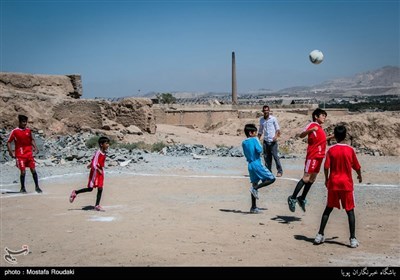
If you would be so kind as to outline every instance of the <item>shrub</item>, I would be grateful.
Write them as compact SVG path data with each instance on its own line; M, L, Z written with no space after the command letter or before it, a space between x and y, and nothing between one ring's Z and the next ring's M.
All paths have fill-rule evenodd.
M111 145L115 148L118 148L130 150L136 149L145 150L149 150L152 152L158 152L162 150L165 146L168 146L161 141L160 141L153 144L147 144L143 141L136 142L132 143L119 143L115 141L112 139L110 139L110 147ZM94 148L98 147L98 140L101 136L94 136L88 139L87 139L85 144L87 148Z
M98 141L101 136L96 135L86 140L85 144L87 148L97 148L98 146ZM116 145L116 141L113 139L109 137L110 139L110 146L112 146Z
M163 148L167 146L166 144L165 144L161 141L154 143L151 148L151 151L154 152L160 152Z
M94 136L86 140L86 147L90 148L94 148L98 147L98 141L100 137L101 136Z

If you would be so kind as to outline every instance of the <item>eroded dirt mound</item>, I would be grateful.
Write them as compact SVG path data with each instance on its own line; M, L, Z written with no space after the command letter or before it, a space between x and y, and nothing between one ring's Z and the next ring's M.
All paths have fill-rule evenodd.
M9 130L17 126L17 115L24 114L29 117L28 126L35 131L39 131L46 136L71 134L79 132L87 132L98 133L122 140L129 134L141 134L145 133L154 134L156 130L155 119L152 108L152 100L145 98L129 98L115 102L111 102L104 100L83 100L78 98L82 95L81 80L79 75L37 75L14 73L2 73L0 75L0 127Z
M361 152L379 155L400 156L400 122L398 121L400 117L400 112L368 112L366 113L355 113L337 116L328 114L324 127L327 133L332 133L335 126L340 123L344 124L348 128L349 140L352 138L351 144ZM301 139L295 135L302 131L310 120L310 116L296 113L284 112L277 112L273 114L278 118L282 133L280 141L280 150L284 153L304 153L306 146L306 138ZM243 128L246 123L255 123L258 127L258 118L248 118L244 119L233 119L223 120L209 128L208 132L219 135L234 136L242 135L244 138Z

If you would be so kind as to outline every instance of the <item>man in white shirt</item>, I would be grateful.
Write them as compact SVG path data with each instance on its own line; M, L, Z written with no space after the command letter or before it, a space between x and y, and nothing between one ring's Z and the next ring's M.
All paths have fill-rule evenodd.
M270 108L268 105L264 105L262 111L264 116L260 118L259 125L258 136L261 142L262 138L262 135L264 135L263 142L262 140L263 146L263 151L265 163L267 168L272 172L271 168L272 166L272 156L274 159L276 164L277 172L276 177L281 177L283 173L282 165L281 165L278 153L278 144L277 140L280 136L280 128L278 122L276 118L270 114Z

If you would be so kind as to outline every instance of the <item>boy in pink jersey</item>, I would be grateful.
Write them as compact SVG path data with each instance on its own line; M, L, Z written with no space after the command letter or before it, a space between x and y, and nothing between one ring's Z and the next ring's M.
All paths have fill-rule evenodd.
M10 157L16 158L16 165L20 170L20 182L21 186L20 193L26 193L25 182L26 167L30 168L35 185L35 190L39 193L43 193L39 186L38 180L38 176L35 167L35 163L33 155L34 152L39 152L35 141L29 128L27 128L28 117L24 115L18 115L19 126L11 132L7 142L7 146ZM14 151L12 150L11 143L14 142Z
M325 156L327 141L334 137L330 134L327 139L325 132L322 127L322 125L325 121L327 115L326 111L318 108L312 113L313 122L307 125L303 132L299 134L300 139L308 135L308 144L304 172L302 179L298 182L292 195L288 196L288 204L290 212L295 212L295 207L297 201L304 212L306 211L305 206L307 202L306 197L320 170L323 159ZM304 189L302 195L298 197L297 196L303 187L304 185Z
M338 125L334 130L334 134L337 144L333 145L328 151L326 155L326 159L324 164L325 184L327 188L327 204L322 216L320 227L319 231L314 241L315 244L320 244L325 241L324 230L329 218L330 213L332 212L333 208L344 208L347 214L350 232L350 247L355 248L359 246L359 243L356 238L355 233L355 220L354 209L355 205L354 200L354 186L352 176L352 169L356 170L358 182L362 183L361 167L355 153L354 149L350 146L343 143L346 137L346 128L342 125Z
M92 159L91 163L86 167L91 169L90 170L89 178L87 187L79 190L73 190L68 200L72 203L76 197L79 193L90 192L95 188L97 188L97 194L95 208L96 211L105 211L100 205L101 198L103 189L104 177L104 170L106 155L108 149L110 144L109 138L103 136L99 138L98 142L100 149L96 151L96 152Z

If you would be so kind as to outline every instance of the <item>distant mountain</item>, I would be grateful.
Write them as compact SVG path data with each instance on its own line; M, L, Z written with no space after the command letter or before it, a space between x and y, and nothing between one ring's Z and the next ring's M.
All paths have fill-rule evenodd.
M373 87L400 87L400 68L392 66L385 66L385 67L372 71L365 72L357 74L354 76L346 78L335 79L330 81L327 81L317 86L319 87L330 88L340 87L345 88Z
M316 93L343 95L393 95L400 95L400 68L395 66L387 66L374 70L355 74L354 76L335 79L326 81L320 84L309 86L295 86L275 91L268 89L261 89L239 94L240 96L247 95L251 96L262 95L292 95L303 96L313 95ZM170 92L175 98L204 98L216 96L229 96L230 92L219 93L215 92ZM154 92L150 92L142 96L149 98L155 98L158 93Z
M170 93L176 98L194 98L208 96L209 94L210 93L198 92L181 92L171 91L173 92L168 92ZM157 94L161 94L157 92L150 92L142 96L148 98L156 98ZM216 93L215 95L217 95Z
M280 90L279 93L284 93L289 94L293 93L300 94L320 92L327 93L344 93L348 92L373 95L376 94L400 94L400 68L393 66L386 66L379 69L356 74L355 76L340 78L332 80L326 81L320 84L308 87L291 87Z

